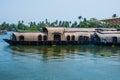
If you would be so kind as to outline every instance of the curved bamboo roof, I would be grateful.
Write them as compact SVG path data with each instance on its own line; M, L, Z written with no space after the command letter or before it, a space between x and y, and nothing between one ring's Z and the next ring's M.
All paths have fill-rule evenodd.
M113 34L115 33L111 34L113 33L109 34L106 34L96 33L100 38L104 38L113 37L119 37L120 39L120 34Z
M94 28L70 28L56 27L44 27L43 29L44 33L46 31L49 33L59 33L63 34L65 32L71 32L69 33L74 32L95 32L97 30Z
M20 35L21 36L24 36L24 41L38 41L38 36L40 35L45 36L46 34L39 32L27 32L25 33L12 33L15 35L17 40L19 40Z
M117 31L117 29L115 28L98 28L94 29L96 30L99 31L97 30L102 31Z
M64 28L62 27L56 27L58 28L54 27L44 27L43 30L43 32L47 31L49 33L58 33L63 34L64 32Z
M116 18L112 18L100 20L101 21L108 23L111 25L120 25L120 17L114 17Z
M120 36L120 31L101 31L103 32L98 32L104 35L105 34L119 34Z
M113 37L117 37L118 42L120 42L120 34L104 34L96 33L99 37L102 42L104 39L108 42L112 42L113 38Z
M95 28L65 28L65 31L68 32L95 32Z

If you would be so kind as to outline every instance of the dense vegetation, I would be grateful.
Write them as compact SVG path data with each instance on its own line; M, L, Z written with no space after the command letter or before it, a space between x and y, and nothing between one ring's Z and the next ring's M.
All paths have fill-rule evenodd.
M45 21L40 21L39 23L33 22L29 22L28 25L24 24L24 21L18 21L18 24L11 24L4 22L1 24L0 25L0 30L16 31L27 31L25 32L34 31L39 31L40 28L45 27L68 27L83 28L94 28L99 27L103 28L110 27L115 27L119 28L120 26L111 26L96 19L97 18L92 18L88 20L87 19L82 17L83 16L79 16L78 19L80 21L73 21L75 22L67 21L59 21L57 20L53 22L49 22L46 18ZM115 14L114 16L116 16Z

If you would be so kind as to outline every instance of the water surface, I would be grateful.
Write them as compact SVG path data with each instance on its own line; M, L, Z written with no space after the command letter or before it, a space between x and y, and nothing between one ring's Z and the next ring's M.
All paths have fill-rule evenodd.
M50 46L11 46L3 41L2 39L5 38L9 38L9 37L11 33L10 31L7 35L0 35L0 80L119 80L120 78L120 47L118 46L103 46L85 45L81 45L75 46L71 45L67 46L54 46L56 45Z

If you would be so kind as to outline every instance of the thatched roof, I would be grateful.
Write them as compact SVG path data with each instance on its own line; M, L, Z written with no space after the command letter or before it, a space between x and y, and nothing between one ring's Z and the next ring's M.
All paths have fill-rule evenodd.
M100 20L101 21L108 23L111 25L120 25L120 17L114 17L116 18L112 18Z
M109 35L116 34L114 35L119 34L120 34L120 31L118 29L114 28L97 28L97 30L96 28L97 32L103 35L104 35L111 34Z
M94 30L101 31L117 31L117 29L115 28L97 28Z
M104 35L105 34L120 34L120 31L98 31L98 33L100 33Z
M70 28L56 27L44 27L43 30L43 32L47 32L46 31L49 33L57 33L60 32L58 33L69 32L95 32L95 28Z
M106 34L96 33L98 36L102 38L107 37L120 37L120 34L114 34L116 33L112 34L113 33L109 34Z
M65 28L65 32L94 32L95 30L95 28Z
M43 30L43 32L47 31L47 33L59 33L63 34L64 32L64 28L60 27L44 27Z
M120 19L120 17L111 17L113 18L109 18L101 20L99 21L104 21L113 20Z
M111 37L119 37L120 39L120 31L116 31L118 30L114 28L98 28L102 30L96 31L96 28L67 28L59 27L55 28L51 27L45 27L44 29L43 27L43 32L33 32L19 33L14 33L15 36L18 41L20 36L24 36L24 41L38 41L39 34L40 36L41 34L42 38L45 36L47 36L47 40L49 41L53 41L54 39L54 35L59 34L61 36L61 40L64 41L65 41L67 36L71 36L69 37L75 36L75 40L78 40L79 36L85 36L91 38L91 34L94 34L96 32L97 35L102 39L102 38L106 38L108 40L110 39L111 41Z
M103 39L106 39L108 43L109 42L112 42L112 38L115 37L117 37L119 43L120 41L120 34L106 34L96 33L102 42Z
M47 34L36 32L28 32L24 33L13 33L16 37L16 38L18 41L20 36L24 36L24 41L38 41L38 37L39 35L43 36Z

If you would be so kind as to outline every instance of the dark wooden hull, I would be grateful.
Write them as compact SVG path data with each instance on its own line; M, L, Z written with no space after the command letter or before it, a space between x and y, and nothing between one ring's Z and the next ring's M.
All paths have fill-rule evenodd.
M109 46L113 45L120 46L120 43L110 43L98 42L93 42L94 45L102 45Z
M11 45L80 45L78 44L86 45L91 44L91 41L85 41L81 42L75 41L18 41L7 39L3 39L3 40Z
M11 45L38 45L36 46L43 45L91 45L89 44L96 45L104 45L108 46L115 45L120 46L120 43L105 43L101 42L87 41L81 41L83 42L75 41L18 41L7 39L3 39L3 40Z

